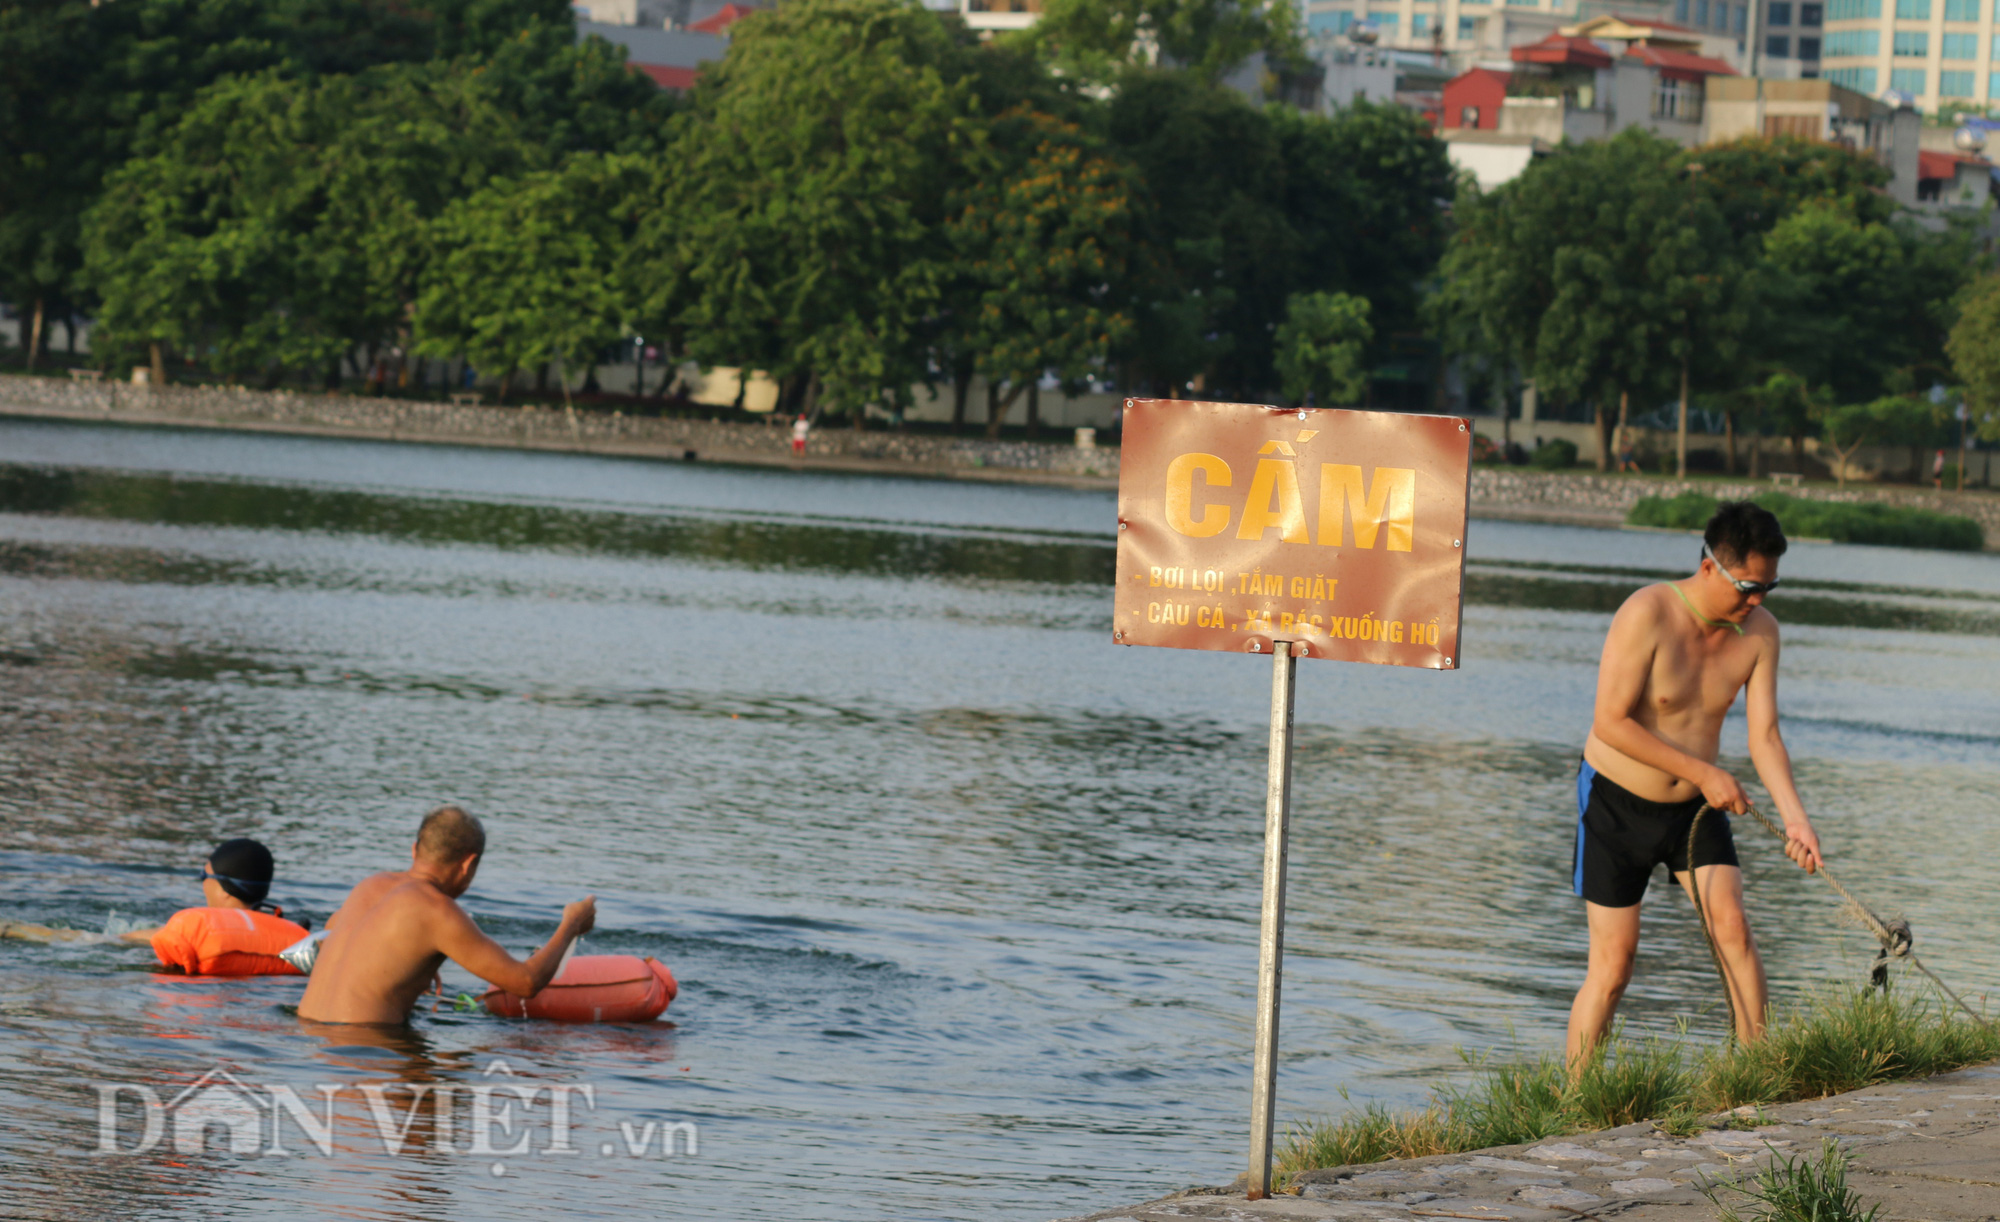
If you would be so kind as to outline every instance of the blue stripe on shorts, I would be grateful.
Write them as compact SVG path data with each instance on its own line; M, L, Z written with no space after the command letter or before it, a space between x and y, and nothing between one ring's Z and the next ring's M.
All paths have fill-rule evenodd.
M1583 880L1585 837L1585 823L1584 818L1590 799L1592 784L1597 774L1596 770L1586 761L1581 761L1577 781L1577 825L1574 869L1573 874L1573 891L1579 897L1583 895Z

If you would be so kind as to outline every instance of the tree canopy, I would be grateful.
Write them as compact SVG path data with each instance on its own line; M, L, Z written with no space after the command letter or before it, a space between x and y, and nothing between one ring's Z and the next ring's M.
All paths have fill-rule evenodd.
M642 276L633 257L642 221L654 191L654 174L647 161L632 155L592 154L568 158L559 168L532 171L516 179L498 179L450 206L435 224L436 255L427 268L414 312L420 353L446 358L462 354L477 367L510 376L518 370L554 363L566 398L605 347L632 333L642 297Z
M1462 201L1428 314L1451 350L1521 371L1558 400L1592 402L1599 415L1626 392L1657 405L1684 372L1691 391L1716 392L1731 415L1799 437L1833 405L1864 404L1929 385L1944 373L1943 344L1954 294L1972 268L1971 243L1955 226L1936 233L1896 219L1879 164L1844 149L1787 139L1749 139L1687 151L1634 129L1605 142L1565 146L1495 192Z
M1954 372L1962 384L1972 424L1981 440L2000 441L2000 273L1988 272L1966 287L1958 317L1948 337L1947 348Z
M440 66L385 67L358 76L300 80L274 71L226 79L202 93L152 151L119 167L84 222L89 280L103 296L100 344L204 350L219 371L236 376L292 364L319 369L357 344L387 344L404 329L427 253L427 226L453 197L476 189L492 176L539 164L546 156L509 113L492 105L476 75Z
M947 204L957 184L956 170L979 117L968 79L974 47L958 32L915 6L862 0L797 0L740 22L722 66L701 80L692 108L675 123L675 174L650 228L666 272L651 305L653 314L688 336L688 351L706 363L754 365L782 377L813 376L829 404L858 414L869 402L902 403L928 370L929 322L942 306L951 274Z

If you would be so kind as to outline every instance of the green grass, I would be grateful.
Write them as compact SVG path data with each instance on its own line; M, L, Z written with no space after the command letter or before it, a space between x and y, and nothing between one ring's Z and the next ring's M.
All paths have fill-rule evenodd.
M1782 1156L1762 1172L1751 1187L1709 1186L1701 1190L1719 1210L1720 1222L1874 1222L1882 1206L1878 1205L1863 1211L1859 1197L1846 1185L1848 1159L1835 1139L1826 1138L1817 1165L1803 1157ZM1752 1212L1745 1214L1723 1200L1725 1190L1749 1198L1743 1205Z
M1476 1064L1469 1082L1436 1088L1427 1108L1396 1113L1379 1105L1291 1130L1277 1157L1279 1181L1319 1168L1482 1149L1654 1120L1663 1130L1684 1135L1709 1126L1708 1116L1734 1108L1813 1099L1896 1079L1925 1076L2000 1057L2000 1036L1923 998L1843 989L1774 1017L1765 1039L1754 1045L1696 1046L1683 1036L1635 1040L1616 1031L1574 1083L1556 1054L1497 1066Z
M1875 502L1855 503L1812 500L1770 491L1754 498L1755 502L1775 514L1788 535L1904 547L1978 551L1984 546L1983 530L1973 518ZM1635 504L1627 514L1628 525L1697 530L1704 527L1719 503L1717 497L1690 490L1671 498L1648 495Z

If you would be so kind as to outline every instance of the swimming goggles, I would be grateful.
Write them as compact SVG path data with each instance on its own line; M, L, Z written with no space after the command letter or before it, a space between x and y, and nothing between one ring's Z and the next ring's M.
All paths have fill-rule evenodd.
M1780 584L1780 579L1774 579L1768 582L1760 582L1735 578L1717 559L1708 544L1704 542L1702 550L1702 556L1715 564L1716 569L1728 579L1737 591L1746 596L1767 594Z
M269 880L257 881L221 875L203 869L196 872L198 876L204 881L211 879L248 890L263 888L267 889L270 885Z

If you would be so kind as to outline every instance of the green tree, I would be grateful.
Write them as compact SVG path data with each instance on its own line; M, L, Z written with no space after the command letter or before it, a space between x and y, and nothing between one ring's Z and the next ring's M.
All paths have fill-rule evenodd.
M130 158L157 156L205 89L233 77L267 74L294 81L367 73L385 66L457 59L499 107L519 117L552 153L589 149L656 150L672 99L623 67L623 53L598 42L576 44L573 13L563 0L435 0L418 7L364 0L128 0L84 6L72 0L14 0L0 7L0 295L22 302L89 299L91 281L84 274L82 219L105 189L107 178Z
M1259 397L1275 390L1273 336L1295 292L1344 292L1369 298L1378 335L1416 329L1420 287L1435 271L1454 179L1442 145L1414 118L1391 106L1360 103L1325 119L1281 107L1253 108L1233 91L1184 72L1153 70L1126 73L1104 111L1108 143L1133 165L1143 186L1138 220L1146 257L1134 261L1133 292L1138 330L1127 355L1133 380L1175 391L1199 377L1206 392Z
M1720 210L1736 241L1748 250L1776 225L1809 201L1839 202L1865 221L1886 222L1892 218L1897 206L1884 190L1891 176L1887 168L1869 156L1843 146L1788 137L1745 137L1686 151L1677 159L1680 168L1691 172Z
M1310 397L1321 406L1359 403L1366 391L1368 370L1364 357L1373 335L1368 299L1344 293L1305 293L1292 296L1286 320L1277 331L1277 364L1286 397L1298 403Z
M1592 399L1596 407L1598 468L1608 466L1609 407L1629 393L1653 394L1705 385L1725 363L1742 300L1721 213L1675 164L1676 145L1635 128L1605 142L1566 146L1471 208L1442 265L1444 280L1432 313L1454 348L1525 369L1543 391L1560 400Z
M565 398L604 348L632 332L639 306L644 268L633 260L641 221L657 191L645 158L587 153L568 158L561 167L495 182L452 206L435 224L435 253L414 312L420 352L444 358L463 353L476 367L502 374L502 396L515 371L555 362Z
M1818 407L1813 413L1814 420L1820 426L1822 440L1836 455L1832 465L1839 488L1844 488L1850 461L1858 448L1903 443L1909 438L1935 431L1941 419L1940 409L1926 400L1908 395L1890 395L1865 403L1830 404Z
M976 125L967 73L974 49L962 29L904 0L797 0L741 22L723 62L703 76L690 109L675 120L673 176L647 238L662 271L647 305L647 317L686 336L689 352L704 363L754 366L809 385L808 395L860 419L869 403L905 404L912 384L927 376L932 320L942 305L953 268L947 211L960 147Z
M1966 404L1978 436L1983 440L2000 441L2000 273L1987 273L1969 285L1963 297L1957 321L1949 333L1947 348L1955 375L1964 388Z
M1180 72L1154 70L1126 74L1102 117L1110 145L1135 168L1144 187L1138 227L1146 251L1133 282L1137 331L1128 353L1133 380L1175 393L1190 382L1210 390L1268 381L1268 329L1260 324L1281 318L1286 292L1282 279L1296 253L1296 236L1278 203L1283 170L1282 152L1263 113L1226 88Z
M393 65L356 76L303 81L272 71L224 80L199 96L150 154L133 159L114 173L84 222L88 282L102 298L100 342L109 352L162 347L205 355L217 370L233 377L302 365L323 371L351 349L403 341L422 266L425 228L453 197L474 189L496 173L517 171L537 156L510 117L488 106L477 73Z
M1299 13L1289 0L1047 0L1036 24L1008 38L1039 53L1068 78L1108 84L1133 67L1161 65L1188 69L1209 81L1217 80L1260 52L1268 64L1289 68L1303 58Z
M1125 279L1133 239L1131 176L1076 125L1044 113L1019 108L1000 115L970 139L948 229L961 275L952 297L954 326L946 346L971 355L974 367L994 386L1011 383L1004 401L996 397L989 412L988 433L996 437L1011 402L1049 369L1073 386L1093 373L1134 330L1131 316L1117 294Z
M1362 98L1324 118L1282 105L1267 107L1284 171L1282 199L1284 213L1301 238L1291 291L1339 291L1368 298L1376 335L1420 330L1423 288L1436 272L1447 238L1446 211L1455 196L1457 171L1421 115L1390 101L1375 103Z
M1890 376L1900 371L1907 379L1933 362L1932 351L1941 347L1942 334L1930 302L1933 286L1923 283L1912 264L1912 248L1919 240L1881 222L1864 219L1837 201L1811 200L1773 227L1764 240L1765 297L1776 317L1770 341L1785 362L1812 387L1824 387L1837 403L1870 402L1881 395Z

